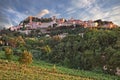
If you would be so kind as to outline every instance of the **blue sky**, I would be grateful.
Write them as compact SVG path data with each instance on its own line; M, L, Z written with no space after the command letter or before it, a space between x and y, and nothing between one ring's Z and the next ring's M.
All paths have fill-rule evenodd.
M120 0L0 0L0 27L11 27L9 26L20 24L18 23L27 17L31 15L34 16L42 17L39 15L46 13L46 15L41 16L43 17L47 17L56 16L59 18L63 18L70 19L71 17L76 19L85 20L93 20L100 19L104 20L113 21L115 24L120 25Z

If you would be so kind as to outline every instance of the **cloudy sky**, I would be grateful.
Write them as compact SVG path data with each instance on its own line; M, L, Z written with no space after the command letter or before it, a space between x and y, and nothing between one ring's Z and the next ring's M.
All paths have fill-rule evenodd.
M23 20L28 16L32 15L33 16L42 17L46 17L57 16L59 18L63 18L70 19L71 17L75 19L88 20L93 20L100 19L104 20L113 21L115 24L120 25L120 0L0 0L0 28L4 27L8 27L19 24L19 22Z

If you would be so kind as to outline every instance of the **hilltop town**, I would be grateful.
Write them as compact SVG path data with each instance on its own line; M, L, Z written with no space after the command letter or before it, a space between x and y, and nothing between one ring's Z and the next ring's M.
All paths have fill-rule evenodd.
M102 21L101 19L97 20L92 21L94 20L92 20L84 21L76 19L73 19L73 18L66 20L68 19L61 18L57 19L59 18L56 18L56 16L54 16L50 18L40 18L36 17L30 16L25 19L26 20L21 21L19 25L15 26L9 28L10 31L18 31L22 33L29 34L31 30L40 29L42 29L40 30L44 33L48 32L47 30L50 28L59 28L64 26L65 27L69 27L71 26L75 28L77 25L77 27L88 28L101 28L110 29L115 28L118 26L111 21Z

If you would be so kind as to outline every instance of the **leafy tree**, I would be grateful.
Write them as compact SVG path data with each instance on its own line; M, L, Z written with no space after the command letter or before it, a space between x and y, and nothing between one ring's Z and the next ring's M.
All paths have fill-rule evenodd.
M22 36L18 36L16 39L17 45L19 47L21 47L25 45L25 42Z
M5 50L5 54L6 58L10 61L12 59L13 53L12 49L10 47L6 47Z
M79 65L80 60L78 59L80 59L80 55L84 48L83 49L84 46L83 45L84 43L81 37L82 36L78 36L70 35L66 37L59 43L53 48L53 51L50 56L51 61L55 63L59 63L72 68L78 68L80 64Z
M29 51L25 50L24 50L19 59L19 62L24 64L28 64L32 63L32 55Z
M120 66L120 57L119 59L120 55L119 53L120 53L119 51L117 51L111 47L109 47L105 49L104 58L105 58L103 62L104 62L105 65L107 65L107 69L108 73L113 74L115 74L116 68ZM102 61L102 60L101 59L101 61Z
M16 46L17 48L17 43L15 39L11 37L10 39L9 37L8 43L10 46L15 48Z
M59 63L63 61L65 56L64 51L63 53L64 49L63 51L64 45L65 44L61 42L60 44L55 45L50 55L50 58L51 62L55 63Z
M99 33L98 30L89 30L91 31L87 31L84 35L84 39L86 42L86 44L85 45L90 49L94 50L95 48L98 49L99 45L98 41L98 37Z
M101 49L101 51L104 51L106 47L115 45L115 44L117 40L117 38L114 32L110 31L106 30L108 31L103 32L105 31L101 31L98 37L99 42Z
M81 59L81 65L80 65L83 69L87 70L91 70L95 64L96 64L94 55L93 51L89 50L86 50L83 54L82 52Z

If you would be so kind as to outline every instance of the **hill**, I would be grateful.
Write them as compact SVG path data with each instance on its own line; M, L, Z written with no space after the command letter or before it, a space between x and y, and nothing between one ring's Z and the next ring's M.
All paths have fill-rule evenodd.
M72 26L50 27L44 30L46 30L50 32L48 33L42 33L41 29L31 30L31 33L27 35L17 32L18 31L2 30L0 33L0 59L4 60L8 60L11 62L1 61L0 64L0 78L3 79L33 79L41 79L43 80L48 78L49 80L53 80L53 79L57 80L61 79L65 80L69 79L76 80L82 79L83 80L87 78L88 79L103 80L119 80L120 70L120 28L113 28L109 29L101 28L88 28L80 27L80 25L70 25ZM18 62L20 63L24 63L29 64L27 63L32 63L32 65L26 66L18 64ZM16 61L17 63L12 62L12 61Z

